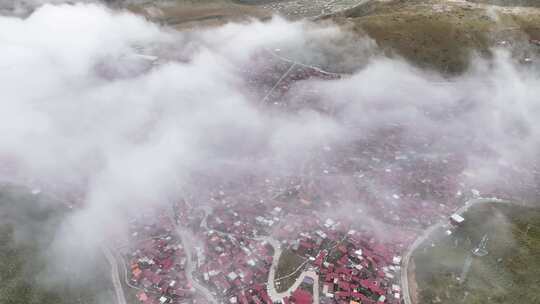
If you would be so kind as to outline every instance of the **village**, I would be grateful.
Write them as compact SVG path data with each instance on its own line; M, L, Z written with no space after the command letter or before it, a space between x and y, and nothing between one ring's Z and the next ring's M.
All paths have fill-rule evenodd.
M402 141L401 126L391 126L373 131L359 140L354 147L329 144L314 152L313 160L299 165L296 175L276 173L266 175L252 172L240 172L234 178L224 179L204 175L192 177L199 192L188 194L163 208L133 220L129 252L125 254L127 288L134 291L139 302L144 304L191 303L269 304L274 303L347 303L351 304L402 303L400 275L402 255L423 229L451 215L467 197L480 195L478 190L467 191L467 186L459 182L459 174L465 166L459 152L451 151L435 158L424 155L414 141ZM275 52L265 51L245 72L252 83L254 92L267 92L258 96L264 106L293 111L309 106L325 113L334 112L315 96L310 94L298 104L282 103L283 97L300 81L306 79L332 80L341 77L280 59ZM310 276L301 274L313 273L317 280ZM385 185L383 190L373 185Z
M362 303L367 304L384 303L401 304L400 270L402 254L418 235L417 223L427 225L432 222L424 217L436 214L450 216L442 212L439 205L424 206L424 210L403 208L403 213L387 219L388 223L394 223L400 216L408 220L399 221L403 226L378 223L389 231L381 232L373 228L374 222L360 221L362 212L349 216L333 215L327 210L336 206L319 199L324 193L311 192L294 182L282 180L250 179L251 193L241 190L240 185L219 188L205 198L207 202L197 202L188 198L173 202L171 210L163 209L156 214L134 219L131 224L131 246L125 258L127 287L134 291L139 302L145 304L186 303L265 303ZM306 271L315 272L319 279L316 287L312 278L306 277L295 290L287 290L290 286L279 286L286 281L294 282ZM177 229L188 232L196 241L188 247L177 233ZM280 262L292 256L298 262L289 269L281 269ZM278 273L273 279L269 274L273 266ZM275 262L276 250L280 250L281 258ZM193 265L189 276L187 265L190 261ZM204 286L205 290L199 290L195 285ZM191 261L185 251L190 250ZM206 298L200 293L208 293Z
M192 174L192 182L198 191L170 201L153 210L146 210L130 220L128 243L118 250L121 254L121 280L128 297L141 304L194 303L266 304L275 303L402 304L403 300L401 276L403 254L425 229L453 215L454 223L465 220L452 214L468 199L486 194L504 198L506 189L473 188L465 183L462 175L466 166L464 153L451 147L438 147L443 151L435 156L426 152L430 149L420 144L434 139L421 137L403 139L406 125L390 124L373 130L368 129L352 144L329 143L316 148L310 158L290 167L287 172L243 172L225 177ZM304 95L293 103L286 96L304 80L332 81L342 76L281 58L278 50L265 50L254 59L253 66L243 68L252 90L261 105L288 112L309 108L334 116L339 109L330 108L316 93L303 89Z
M475 189L465 183L462 174L467 165L464 153L453 146L441 146L439 155L434 156L426 152L430 149L426 143L437 139L422 137L405 138L406 125L390 124L373 130L368 129L352 144L329 143L316 148L309 157L283 172L274 169L260 172L224 167L216 170L215 175L205 174L190 176L197 192L190 193L188 186L184 196L131 221L129 247L124 253L127 289L143 304L192 303L268 304L277 303L401 304L403 300L401 276L403 255L425 229L451 216L467 199L495 193L493 189L485 188ZM305 79L331 81L342 76L281 58L278 50L266 50L254 57L251 66L241 67L249 84L252 96L263 106L290 113L307 108L330 115L339 115L339 109L329 107L319 95L304 88L302 99L283 98ZM220 177L220 171L238 170L233 176Z

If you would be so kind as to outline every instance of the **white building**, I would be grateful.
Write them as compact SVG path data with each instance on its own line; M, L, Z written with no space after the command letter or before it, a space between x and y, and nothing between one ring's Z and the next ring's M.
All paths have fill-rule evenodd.
M453 223L457 225L461 224L466 220L462 216L456 213L451 215L450 219L452 222Z

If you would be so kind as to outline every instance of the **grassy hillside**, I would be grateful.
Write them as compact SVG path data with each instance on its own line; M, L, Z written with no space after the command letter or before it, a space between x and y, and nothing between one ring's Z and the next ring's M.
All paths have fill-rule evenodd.
M96 266L96 271L87 275L58 278L49 276L47 269L46 253L54 234L64 213L58 206L47 199L32 195L25 189L9 187L0 187L0 304L54 304L75 303L84 304L113 303L108 265L103 258L96 260L90 259L86 262ZM70 261L64 261L64 267L76 267L76 265L70 265Z
M356 31L365 33L376 40L377 44L389 55L400 56L423 68L431 68L451 74L461 73L468 68L472 54L489 57L491 53L490 48L503 41L511 42L517 60L530 55L536 51L529 45L528 40L540 36L540 9L531 8L527 10L480 5L473 3L438 0L421 1L417 0L397 0L393 1L372 1L332 17L337 23L347 24Z
M510 48L517 61L538 55L540 47L531 47L529 39L540 39L540 1L534 0L405 0L371 0L337 14L320 17L320 21L329 19L357 33L366 34L374 39L386 55L402 57L420 67L434 69L451 75L463 73L469 66L472 55L488 57L492 55L491 49L503 41L510 42L505 46ZM260 19L270 18L275 11L261 4L269 2L281 2L279 12L288 16L286 7L294 11L303 11L302 1L236 0L174 0L165 5L150 1L143 4L129 6L129 9L154 21L180 29L218 25L231 21L240 21L252 17ZM362 2L361 0L347 1L349 6ZM353 59L364 55L350 54ZM512 4L529 6L513 8ZM347 71L357 68L348 63L351 67ZM494 3L501 5L490 5Z
M444 236L433 242L429 241L417 250L413 258L416 266L416 275L419 303L462 304L498 303L504 304L540 303L540 210L499 204L476 206L465 214L466 223L451 236ZM484 235L487 239L486 248L488 254L482 257L472 254L472 250L478 247Z
M540 1L536 0L469 0L467 1L479 3L496 5L505 6L521 6L536 7L540 7Z
M257 4L263 4L259 3L248 4L235 0L174 0L167 3L155 2L150 1L140 4L135 4L127 5L127 9L135 13L142 15L151 20L158 23L181 29L204 26L209 26L220 25L232 21L241 21L250 18L256 18L263 19L271 17L271 12L260 8Z

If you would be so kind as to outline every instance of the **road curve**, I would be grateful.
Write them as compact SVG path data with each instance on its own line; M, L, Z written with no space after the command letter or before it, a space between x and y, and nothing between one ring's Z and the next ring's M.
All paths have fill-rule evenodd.
M275 277L280 257L282 253L281 247L280 243L276 240L270 237L259 238L268 242L274 249L274 253L270 269L269 274L267 285L268 294L271 299L274 303L282 301L285 297L291 296L294 291L299 287L306 277L310 277L314 281L313 286L313 304L319 304L319 276L315 271L311 270L307 270L302 272L291 287L290 287L285 291L280 293L276 291L275 284Z
M193 274L194 268L192 258L193 247L191 241L191 239L187 232L178 225L175 230L180 238L182 243L184 247L184 250L186 254L186 276L191 285L201 294L205 297L208 302L216 304L218 303L214 296L208 289L193 278Z
M119 276L118 265L117 261L111 251L107 246L103 245L101 247L103 253L111 266L111 276L113 284L115 291L117 302L117 304L127 304L121 282Z
M436 230L442 227L448 223L448 220L442 220L431 226L424 231L409 247L404 255L402 260L401 275L401 284L404 302L404 304L413 304L410 295L410 291L408 279L408 268L411 257L413 253L424 241L428 239L431 234ZM467 211L471 207L475 205L494 202L499 203L516 203L511 201L494 198L478 198L469 200L461 207L453 213L461 215Z

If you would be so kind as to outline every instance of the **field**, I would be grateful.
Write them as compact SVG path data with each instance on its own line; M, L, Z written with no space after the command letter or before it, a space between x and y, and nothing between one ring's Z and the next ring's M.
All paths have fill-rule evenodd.
M300 257L290 250L284 250L281 255L276 272L276 279L284 278L280 280L276 280L276 289L278 292L282 292L286 290L293 285L296 280L300 275L302 273L302 269L290 275L293 271L297 270L299 266L300 266L304 263L304 259Z
M449 304L463 303L467 304L494 303L516 304L527 303L540 303L540 209L536 209L499 204L490 204L474 207L465 214L466 221L464 225L455 231L453 236L439 235L437 240L428 241L416 250L413 258L416 269L415 275L418 287L418 303L432 303ZM479 250L473 255L473 249L481 248L482 239L486 240L484 250Z
M49 199L33 195L26 189L10 187L0 187L0 298L2 304L53 304L76 303L83 304L114 303L108 265L103 257L95 261L90 259L86 262L95 266L95 270L90 273L80 274L71 271L69 276L55 276L51 275L55 270L47 266L49 246L60 221L65 213L61 206ZM64 261L64 267L68 268L75 265L70 265L70 261Z

